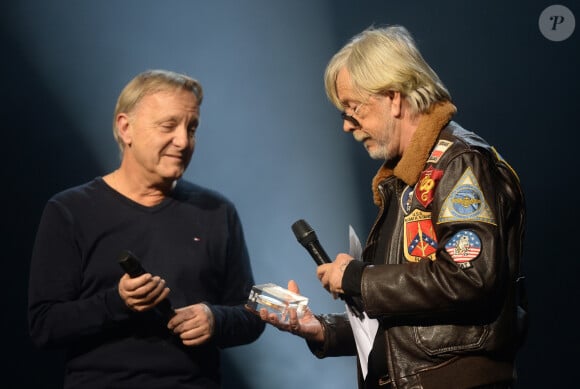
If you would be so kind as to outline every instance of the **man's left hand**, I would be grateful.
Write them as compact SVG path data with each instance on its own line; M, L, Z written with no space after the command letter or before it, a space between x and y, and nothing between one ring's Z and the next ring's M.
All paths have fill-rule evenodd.
M345 269L354 258L348 254L342 253L337 255L335 261L328 264L320 265L317 269L317 276L323 287L331 293L335 299L344 292L342 288L342 281Z
M212 313L208 306L203 304L196 304L175 310L175 314L168 323L168 328L180 337L184 345L190 346L194 346L202 344L208 341L211 337L213 333L214 323L214 318Z

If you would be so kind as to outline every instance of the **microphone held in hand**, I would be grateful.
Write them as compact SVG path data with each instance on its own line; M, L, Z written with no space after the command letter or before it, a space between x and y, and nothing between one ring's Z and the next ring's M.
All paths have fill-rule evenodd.
M301 219L292 224L291 228L298 241L310 254L318 266L332 262L327 254L320 244L316 235L316 234L310 225L305 220ZM346 302L352 311L357 317L362 318L363 316L362 310L356 302L353 297L344 295L341 294L339 297Z
M316 235L316 234L309 224L305 220L301 219L292 224L292 229L299 243L306 248L316 263L320 265L331 262L331 260L320 244Z
M132 278L134 278L146 273L148 272L143 268L140 262L137 258L130 250L125 250L121 252L118 260L120 265L127 274ZM176 314L168 298L166 298L154 307L154 311L158 314L164 318L168 320L172 318Z

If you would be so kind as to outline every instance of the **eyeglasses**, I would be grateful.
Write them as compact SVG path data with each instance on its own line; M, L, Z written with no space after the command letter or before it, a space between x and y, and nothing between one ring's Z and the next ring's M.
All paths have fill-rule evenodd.
M347 106L344 109L340 114L343 121L346 120L350 122L356 127L360 127L360 123L353 117L358 114L360 109L366 102L370 97L370 96L363 102L361 102L353 108ZM350 112L352 113L347 113L348 110L352 111Z
M349 106L344 107L344 110L340 114L343 121L348 121L357 128L360 128L361 126L358 120L353 116L357 115L360 116L359 114L360 108L364 105L366 105L371 97L379 98L386 97L392 100L396 92L391 90L386 90L388 91L374 94L368 94L364 101L360 102L353 108ZM352 112L349 115L348 111Z

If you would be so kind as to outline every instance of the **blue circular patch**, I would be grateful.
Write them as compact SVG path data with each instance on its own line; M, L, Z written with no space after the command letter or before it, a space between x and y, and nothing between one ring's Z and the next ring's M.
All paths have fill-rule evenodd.
M411 208L412 198L414 191L414 187L407 185L403 192L401 196L400 203L401 201L401 207L405 215L409 213Z
M452 208L450 210L453 215L458 218L473 218L479 215L483 208L483 194L478 188L472 185L460 185L453 190L451 197Z

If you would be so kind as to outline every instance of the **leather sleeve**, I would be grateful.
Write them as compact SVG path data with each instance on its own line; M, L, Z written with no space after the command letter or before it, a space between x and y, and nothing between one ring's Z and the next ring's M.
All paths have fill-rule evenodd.
M312 353L319 358L338 356L352 356L356 355L356 345L348 319L347 314L323 314L315 317L320 321L324 328L325 336L325 341L322 343L318 343L307 341L307 344Z
M434 322L441 320L460 320L468 313L483 316L497 314L507 289L509 274L507 239L502 234L502 223L506 222L505 214L510 208L510 197L506 195L506 181L498 172L491 153L475 148L468 148L454 153L452 158L447 158L444 165L436 167L444 172L434 192L434 198L430 207L432 224L437 240L436 260L423 259L418 262L410 262L403 258L389 259L390 264L365 267L362 278L361 289L365 310L370 317L390 318L396 315L398 321L416 318L428 318ZM475 234L481 243L478 255L469 262L469 266L461 268L445 248L449 241L460 231L469 231ZM453 216L453 201L459 198L458 190L464 181L474 188L478 188L481 202L473 206L480 212L471 215L467 212L458 216ZM397 241L391 244L404 245L402 231Z

